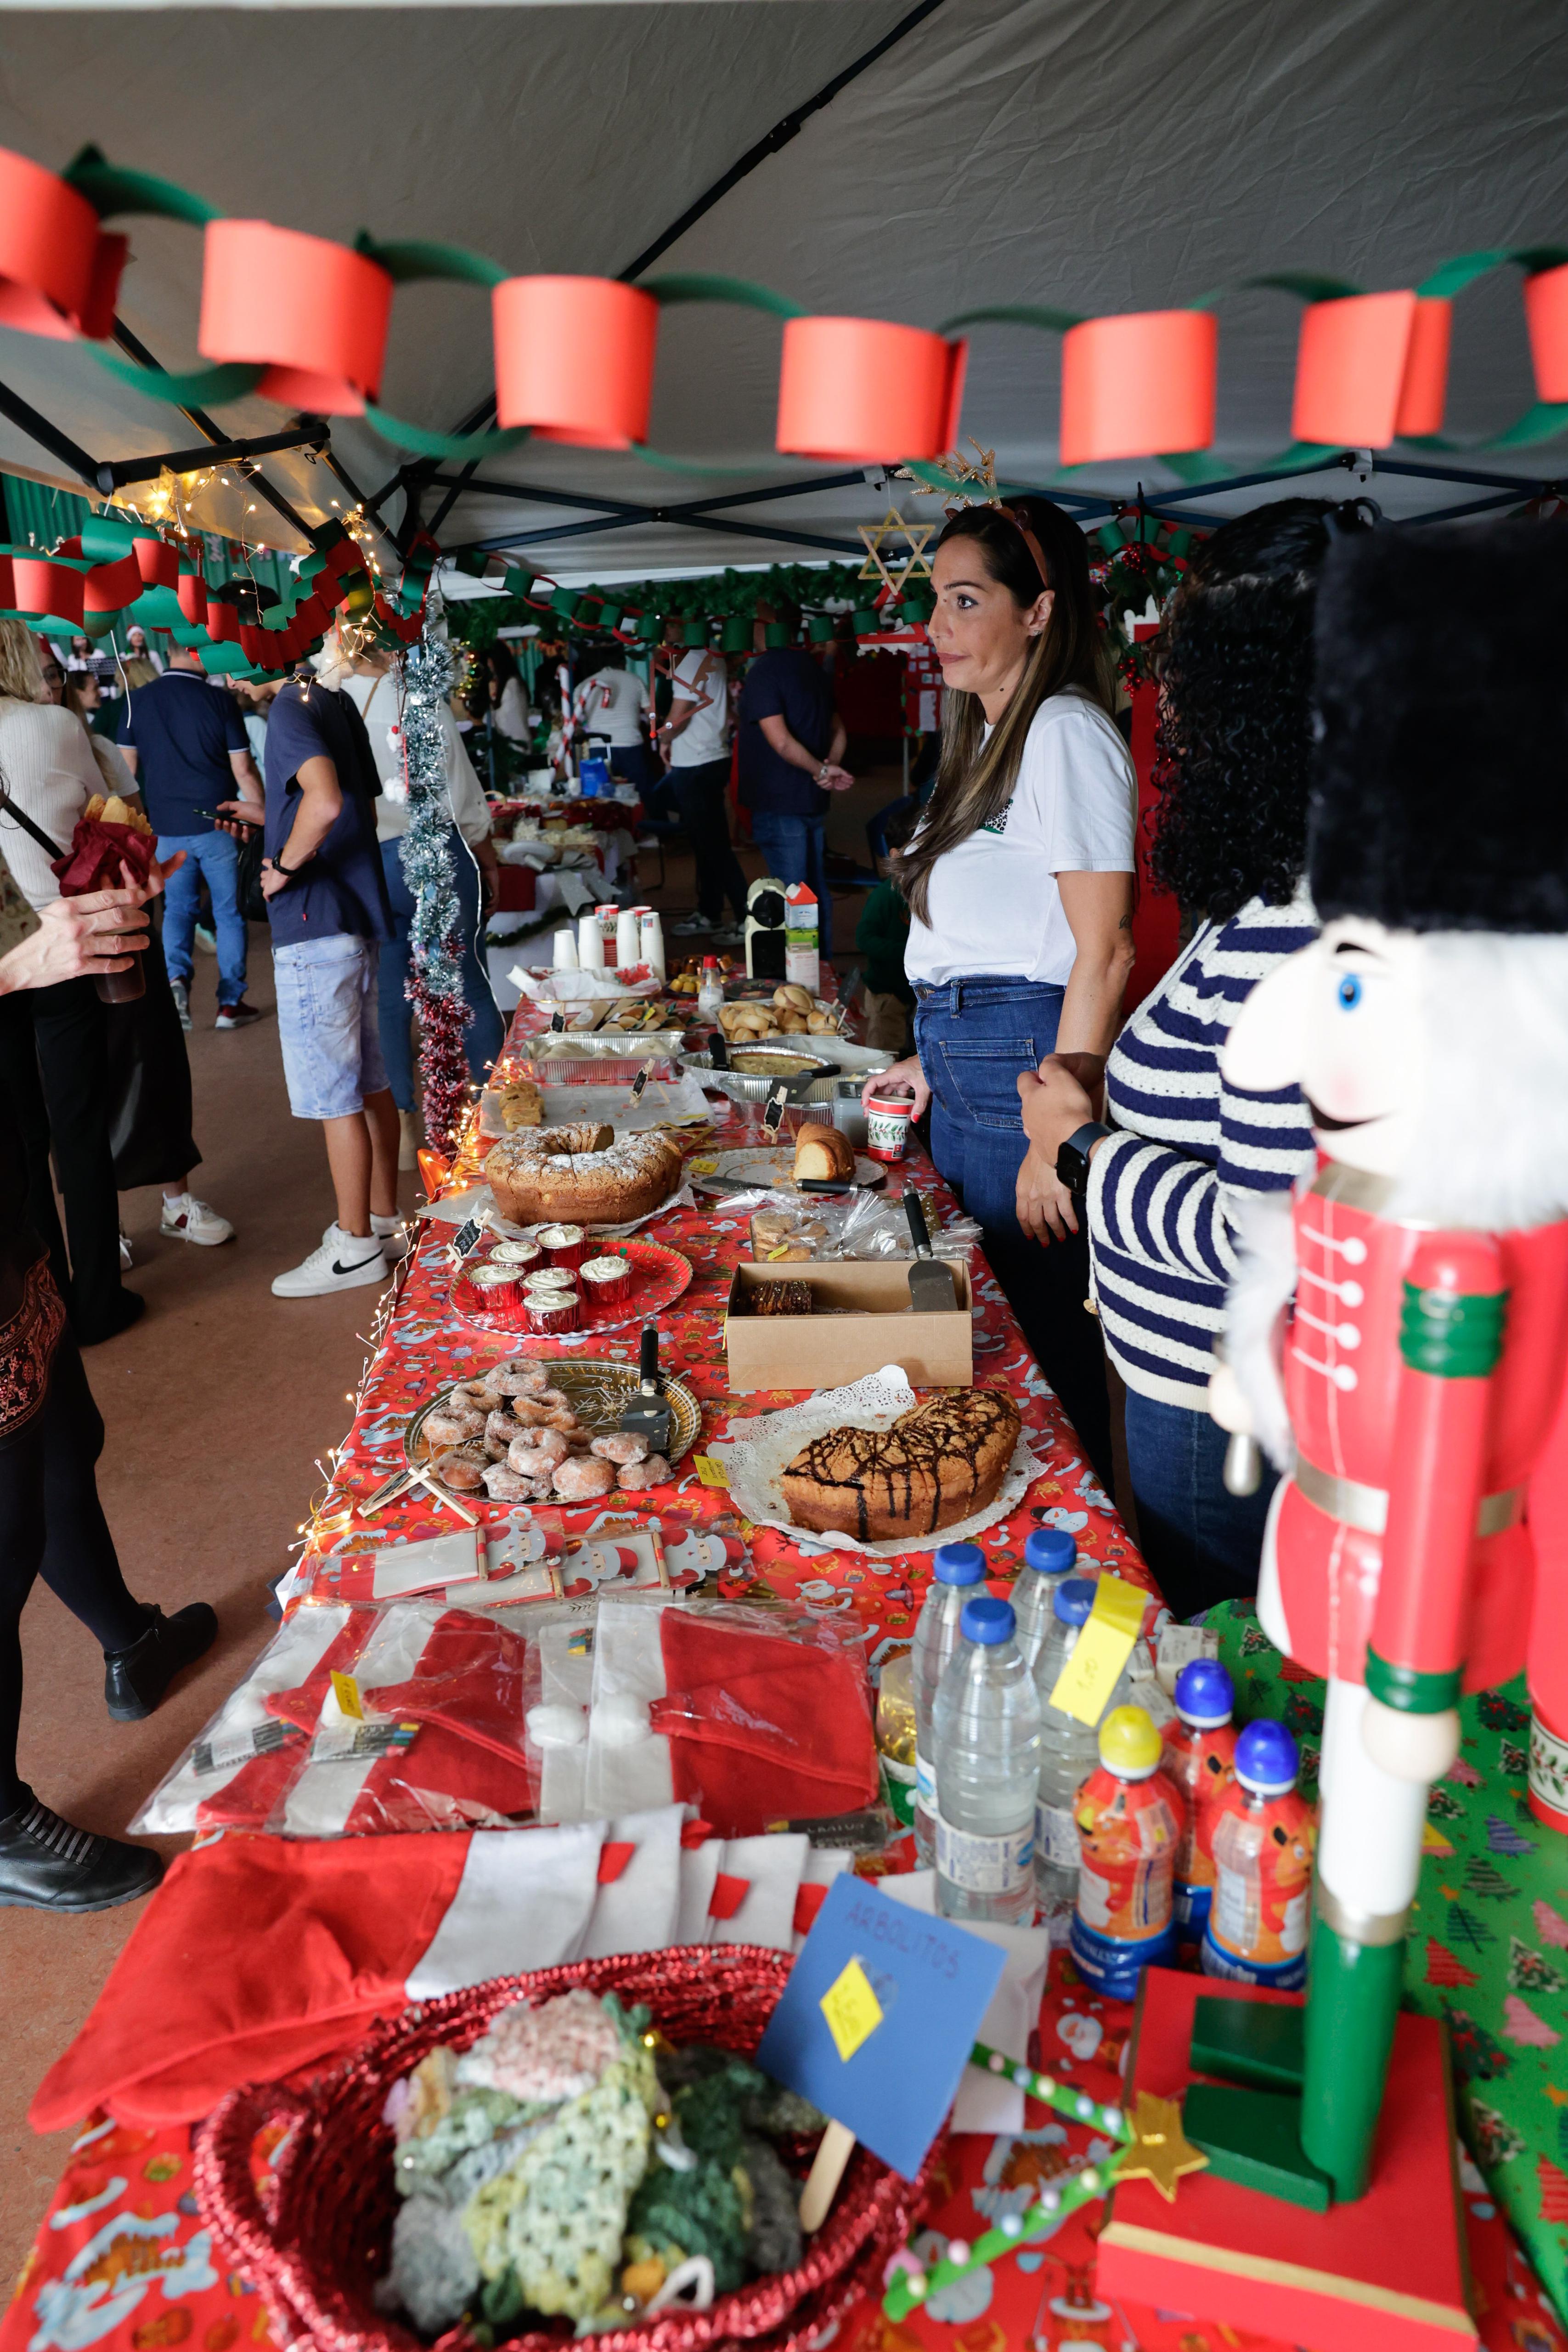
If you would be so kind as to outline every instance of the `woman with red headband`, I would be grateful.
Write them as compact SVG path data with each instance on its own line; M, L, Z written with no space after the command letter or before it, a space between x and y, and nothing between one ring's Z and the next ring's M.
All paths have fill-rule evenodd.
M973 506L948 521L933 562L936 607L928 627L946 686L943 746L936 792L898 871L913 915L904 970L916 992L915 1055L876 1081L911 1086L917 1116L930 1102L933 1158L981 1227L986 1254L1103 1484L1110 1480L1109 1412L1098 1326L1085 1311L1089 1260L1053 1167L1030 1146L1022 1124L1017 1078L1056 1053L1096 1095L1134 958L1131 931L1136 786L1130 757L1113 720L1111 674L1091 593L1087 545L1080 527L1049 500L1027 497L1006 506Z

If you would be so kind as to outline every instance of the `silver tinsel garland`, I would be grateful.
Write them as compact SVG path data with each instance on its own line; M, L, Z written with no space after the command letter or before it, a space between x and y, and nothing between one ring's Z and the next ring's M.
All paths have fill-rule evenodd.
M404 877L415 903L407 993L420 1023L424 1126L428 1140L439 1150L447 1150L455 1140L465 1097L467 1073L463 1040L470 1014L462 988L460 915L451 847L452 819L439 709L450 693L455 667L448 646L427 626L405 656L403 723L409 822L399 853Z

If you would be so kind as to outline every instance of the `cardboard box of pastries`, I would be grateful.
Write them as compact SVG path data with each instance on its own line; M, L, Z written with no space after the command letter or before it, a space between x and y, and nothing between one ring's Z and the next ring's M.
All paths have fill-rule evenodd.
M727 1306L725 1331L730 1391L741 1393L769 1387L813 1389L840 1385L897 1363L915 1388L973 1385L972 1296L967 1265L952 1260L958 1302L952 1310L922 1315L910 1311L907 1261L848 1261L840 1263L764 1265L742 1262L736 1266ZM795 1284L789 1306L799 1305L801 1288L810 1293L810 1311L770 1312L761 1294L782 1283Z

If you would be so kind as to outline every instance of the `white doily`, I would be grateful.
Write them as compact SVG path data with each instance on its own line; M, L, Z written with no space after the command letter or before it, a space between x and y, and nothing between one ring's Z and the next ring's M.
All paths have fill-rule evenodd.
M845 1425L883 1430L920 1401L901 1367L891 1365L850 1385L817 1392L803 1403L764 1415L731 1420L729 1438L710 1444L706 1452L726 1469L732 1503L744 1517L828 1549L854 1550L887 1559L935 1549L947 1542L968 1540L1012 1513L1044 1466L1033 1454L1022 1432L1000 1488L990 1507L915 1542L904 1537L864 1543L851 1535L800 1528L789 1517L781 1484L784 1468L808 1440L831 1429Z
M474 1216L487 1215L492 1230L508 1238L536 1238L542 1227L517 1225L499 1214L490 1185L483 1182L442 1197L425 1212L429 1219L457 1227ZM624 1238L678 1206L695 1204L689 1181L685 1181L662 1202L637 1220L614 1223L594 1223L588 1229L600 1238Z

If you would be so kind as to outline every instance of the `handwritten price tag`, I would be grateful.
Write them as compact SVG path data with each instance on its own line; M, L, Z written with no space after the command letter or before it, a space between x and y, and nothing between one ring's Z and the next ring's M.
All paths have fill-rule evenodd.
M722 1464L710 1455L701 1454L693 1457L701 1483L706 1486L728 1489L727 1473Z
M1140 1590L1109 1575L1099 1579L1093 1608L1051 1695L1051 1704L1091 1727L1099 1724L1141 1629L1145 1596Z
M359 1686L355 1676L332 1669L329 1682L341 1714L357 1721L362 1721L364 1713Z
M852 1958L819 2003L841 2061L848 2062L883 2021L883 2011L859 1960Z

